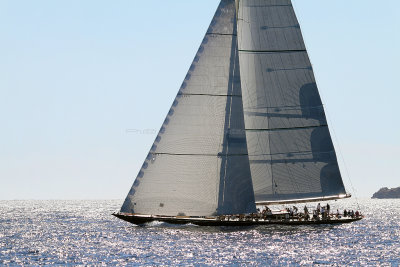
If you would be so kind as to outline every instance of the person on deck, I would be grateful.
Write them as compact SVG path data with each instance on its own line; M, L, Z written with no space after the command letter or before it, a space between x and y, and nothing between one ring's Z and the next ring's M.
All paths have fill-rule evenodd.
M263 213L267 214L270 210L267 205L266 207L265 205L265 209L264 207Z
M313 212L313 219L315 220L319 220L318 212L319 211L315 210Z
M307 206L305 204L304 209L304 216L305 220L308 220L309 218L309 214Z
M321 207L320 203L318 203L317 208L317 214L319 214L321 209Z
M268 215L272 215L272 213L271 208L270 210L267 206L266 209L266 213L264 214Z

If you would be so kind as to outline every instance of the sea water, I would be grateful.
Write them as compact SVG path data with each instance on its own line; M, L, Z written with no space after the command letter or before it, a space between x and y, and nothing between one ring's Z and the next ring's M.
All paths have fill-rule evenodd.
M267 265L383 265L399 266L400 262L400 200L359 200L359 207L366 218L360 222L331 226L270 226L248 227L201 227L193 225L176 226L155 222L141 227L130 224L111 216L111 212L118 211L122 200L74 201L23 201L0 201L0 265L37 265L41 264L82 265ZM354 200L330 201L331 210L348 208L357 209L357 202Z

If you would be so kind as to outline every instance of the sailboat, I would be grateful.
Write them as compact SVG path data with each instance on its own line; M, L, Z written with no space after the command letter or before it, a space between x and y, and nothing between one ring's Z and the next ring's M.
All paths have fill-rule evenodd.
M257 216L257 205L268 205L311 202L348 198L342 179L322 104L299 24L290 0L221 0L206 34L160 130L119 212L112 215L129 222L139 224L155 221L181 224L214 225L296 224L344 223L362 219L339 217L327 220L296 218L291 218L283 211L264 217Z

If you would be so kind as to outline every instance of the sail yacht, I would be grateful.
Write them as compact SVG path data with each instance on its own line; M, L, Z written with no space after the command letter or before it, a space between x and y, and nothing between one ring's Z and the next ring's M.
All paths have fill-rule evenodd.
M160 130L119 212L115 216L132 223L139 224L157 220L172 223L192 223L200 225L304 224L342 223L360 220L360 216L347 217L339 216L323 218L317 212L317 216L290 216L284 211L275 212L265 216L258 214L256 205L266 205L300 203L348 198L342 179L323 107L298 21L290 0L221 0L206 34Z

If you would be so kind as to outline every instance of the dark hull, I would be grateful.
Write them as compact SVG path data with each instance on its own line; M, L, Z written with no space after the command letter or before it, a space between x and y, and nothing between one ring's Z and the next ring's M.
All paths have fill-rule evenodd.
M133 214L131 215L116 213L112 214L118 218L131 223L138 225L149 223L154 221L158 221L167 223L172 224L192 224L202 226L246 226L269 225L313 225L334 224L338 224L349 223L361 220L363 217L353 218L347 218L324 220L310 220L306 221L298 220L253 220L255 219L247 220L219 220L216 218L200 218L186 217L182 218L178 217L151 216L135 215Z

